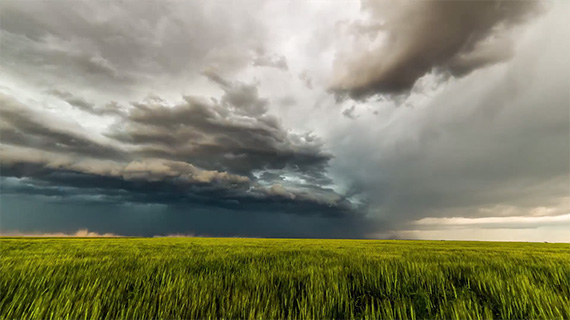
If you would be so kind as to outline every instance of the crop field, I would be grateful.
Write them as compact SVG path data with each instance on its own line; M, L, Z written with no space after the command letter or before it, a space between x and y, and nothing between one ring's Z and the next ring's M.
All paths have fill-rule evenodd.
M151 319L332 319L424 319L570 319L570 244L419 241L257 239L177 238L140 239L136 238L1 238L0 246L0 319Z

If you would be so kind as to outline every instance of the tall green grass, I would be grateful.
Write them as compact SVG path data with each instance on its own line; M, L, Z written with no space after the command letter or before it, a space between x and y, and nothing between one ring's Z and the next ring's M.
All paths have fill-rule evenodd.
M99 319L103 318L118 319L199 319L214 318L237 319L423 319L570 319L570 244L465 242L253 239L166 238L158 239L0 239L0 319Z

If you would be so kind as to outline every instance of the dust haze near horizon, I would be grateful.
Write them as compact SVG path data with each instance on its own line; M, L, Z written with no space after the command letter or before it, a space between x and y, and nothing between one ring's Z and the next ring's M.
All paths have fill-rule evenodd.
M136 1L100 2L67 0L44 2L1 0L0 17L0 235L153 236L181 235L212 236L552 241L570 242L570 41L569 4L563 1L387 1L283 2L261 1L227 2Z

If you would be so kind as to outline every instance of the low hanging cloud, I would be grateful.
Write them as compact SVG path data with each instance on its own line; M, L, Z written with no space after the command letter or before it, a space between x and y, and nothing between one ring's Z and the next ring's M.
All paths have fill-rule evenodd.
M209 72L208 77L224 91L220 100L186 95L181 103L171 104L158 96L150 96L142 102L133 102L129 109L119 109L111 114L116 120L103 135L105 139L91 136L80 126L71 129L55 121L46 121L44 112L31 108L9 96L3 95L0 101L4 111L0 116L3 140L0 146L3 156L0 163L5 194L33 194L51 197L66 197L71 201L99 201L111 203L151 203L167 205L186 205L192 207L209 207L255 212L284 212L301 215L321 215L335 217L357 217L361 213L343 196L330 188L331 181L325 174L331 156L322 150L322 143L311 134L298 135L283 128L277 118L268 114L268 100L260 97L256 86L228 80ZM64 91L49 91L54 95L82 111L98 116L105 115L95 105Z
M510 30L515 26L521 24L539 12L540 7L538 1L417 1L362 1L362 9L370 16L368 21L355 23L353 30L354 35L362 41L345 54L338 57L335 64L331 90L339 95L348 95L356 99L360 99L379 94L400 94L410 91L418 79L432 71L457 76L462 76L483 67L507 60L513 55Z
M238 210L255 210L268 208L279 209L280 204L289 203L294 206L299 205L290 213L299 214L312 214L309 209L305 211L302 207L311 208L316 213L329 212L333 215L350 213L351 207L348 202L343 202L342 197L330 191L321 196L317 193L307 193L300 190L288 190L279 184L265 187L246 177L225 172L202 170L188 163L159 159L147 159L124 164L110 161L80 160L50 153L3 147L2 152L7 155L1 159L2 176L16 178L16 180L4 180L5 194L22 193L81 197L91 195L98 195L102 201L117 202L176 204L197 204L231 208ZM326 210L319 210L318 206L324 206Z

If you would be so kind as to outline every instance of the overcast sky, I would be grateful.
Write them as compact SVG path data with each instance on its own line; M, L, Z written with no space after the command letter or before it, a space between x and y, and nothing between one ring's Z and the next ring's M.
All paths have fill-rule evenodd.
M49 234L155 236L178 234L211 236L455 239L542 241L570 241L570 6L567 1L223 1L0 1L0 162L1 166L0 231L3 235Z

